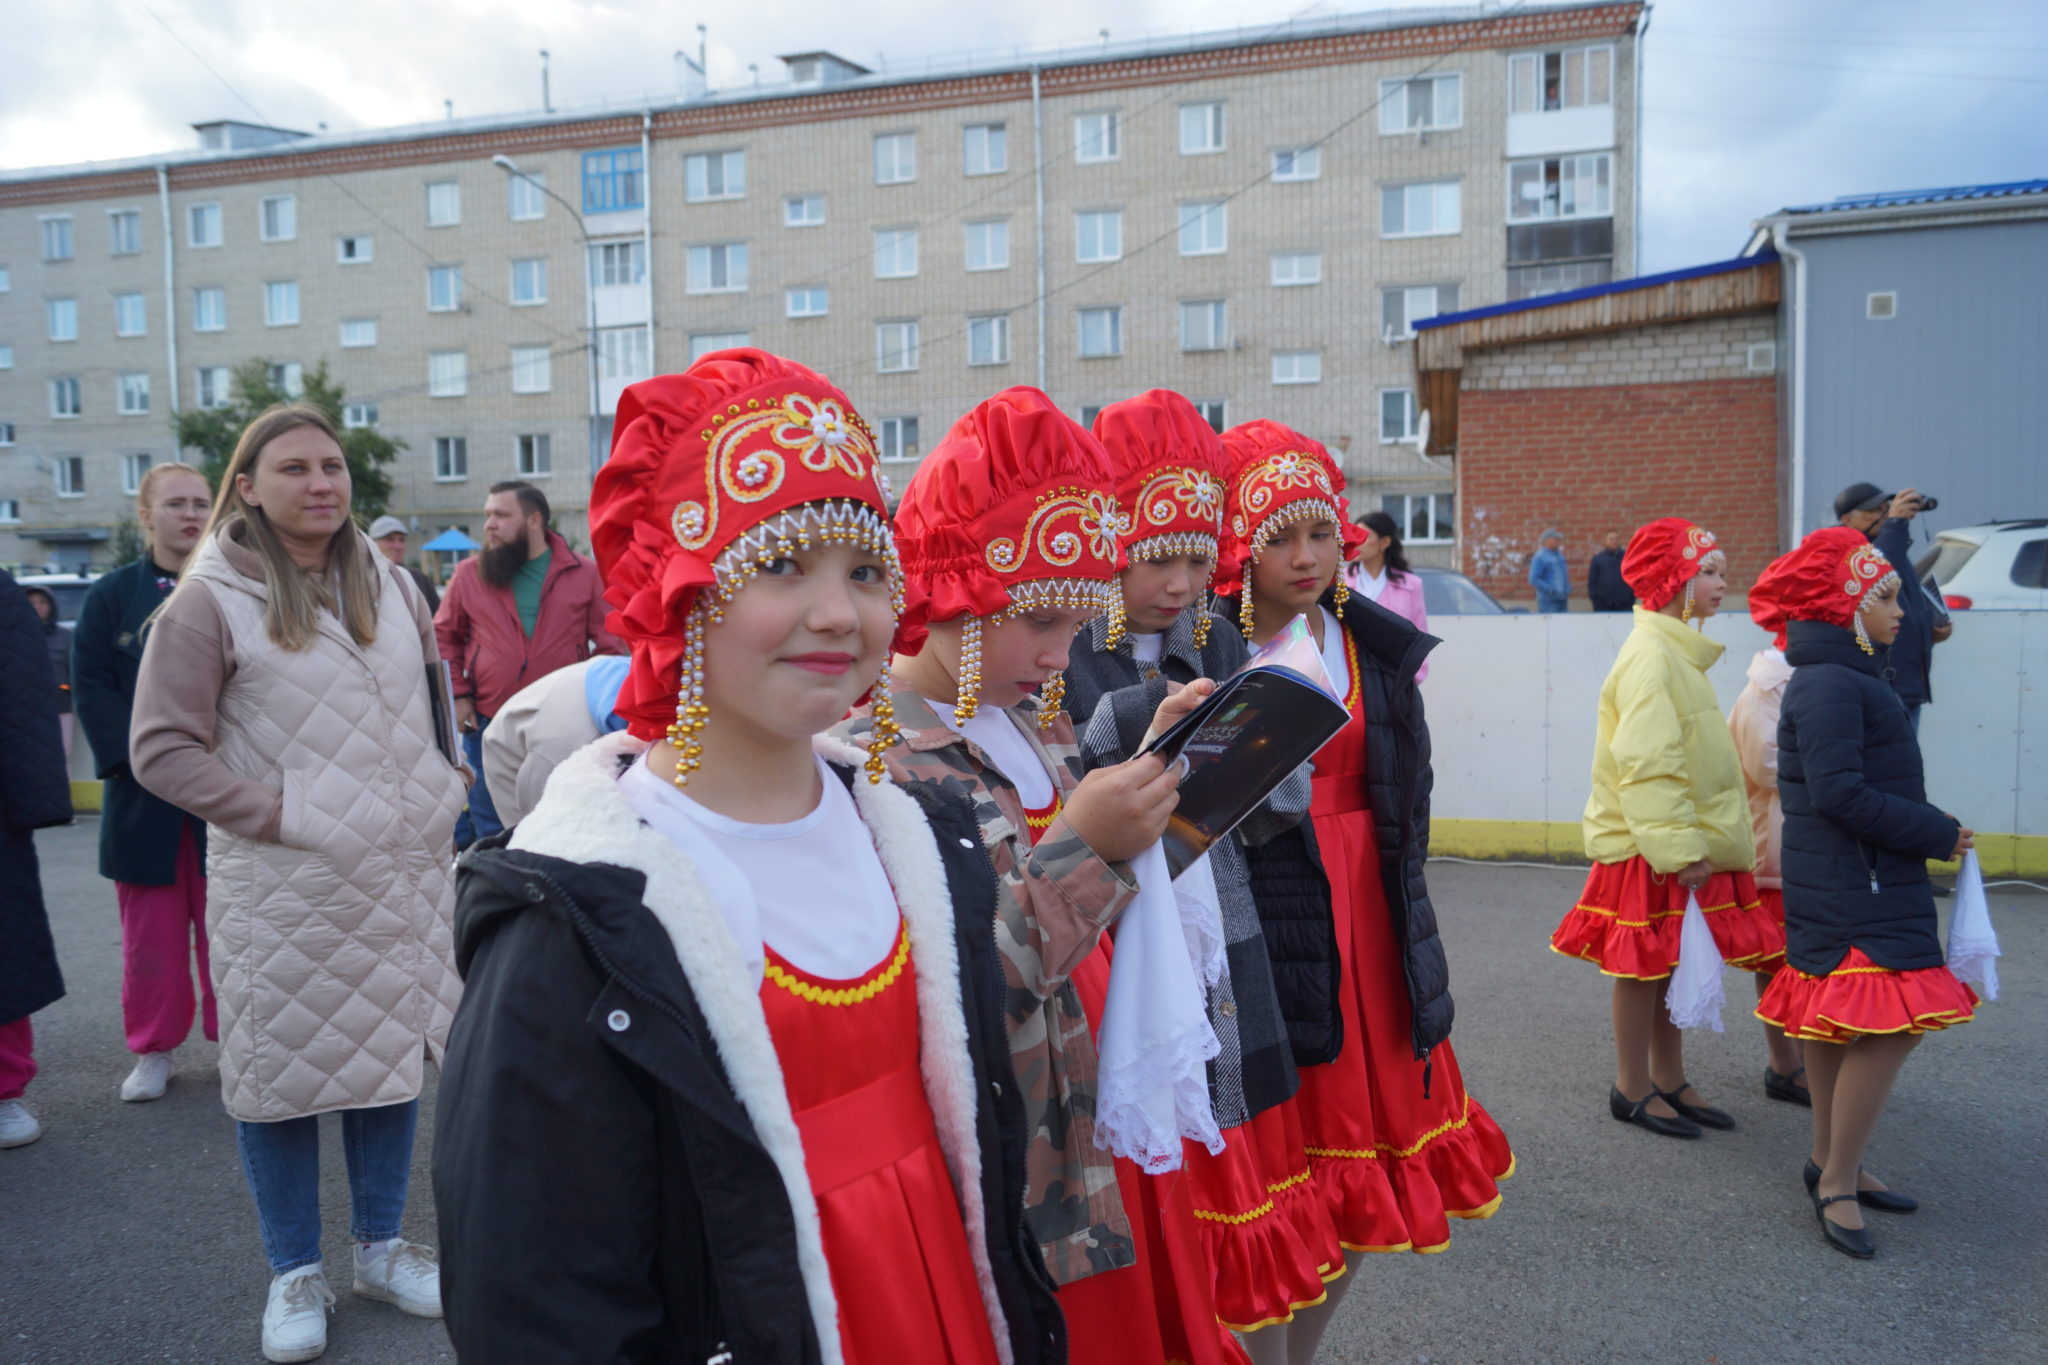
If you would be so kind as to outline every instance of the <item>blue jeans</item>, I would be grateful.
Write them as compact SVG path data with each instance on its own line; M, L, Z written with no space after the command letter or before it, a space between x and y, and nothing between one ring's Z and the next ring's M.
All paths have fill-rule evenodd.
M1539 592L1538 597L1538 614L1551 614L1568 612L1568 598Z
M321 1261L321 1237L318 1118L310 1116L265 1123L237 1122L237 1141L245 1174L256 1203L265 1252L274 1275ZM378 1242L398 1236L408 1192L418 1108L417 1099L394 1105L341 1111L342 1137L351 1193L351 1236L358 1242Z
M461 740L465 760L475 775L465 810L459 815L455 830L455 842L458 850L467 848L470 844L500 832L503 826L486 785L481 747L482 736L489 724L489 720L478 715L476 729L462 733Z

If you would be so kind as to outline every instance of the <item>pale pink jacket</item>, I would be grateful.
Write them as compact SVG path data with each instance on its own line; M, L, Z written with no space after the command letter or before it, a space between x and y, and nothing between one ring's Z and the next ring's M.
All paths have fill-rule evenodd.
M1760 888L1781 889L1781 846L1782 814L1778 783L1778 729L1785 686L1794 672L1779 649L1767 648L1757 652L1747 670L1748 683L1733 706L1728 722L1743 772L1756 851L1755 882Z
M1409 621L1425 633L1428 628L1422 581L1413 571L1396 576L1387 575L1376 604ZM1365 597L1366 576L1362 567L1354 563L1346 569L1347 579L1354 593ZM1418 670L1416 679L1419 684L1428 676L1429 665L1426 659Z

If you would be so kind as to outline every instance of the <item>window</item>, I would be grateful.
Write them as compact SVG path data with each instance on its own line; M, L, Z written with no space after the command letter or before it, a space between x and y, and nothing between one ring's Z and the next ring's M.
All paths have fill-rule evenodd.
M694 333L690 338L690 358L693 363L705 355L718 351L748 346L750 342L750 334L745 332Z
M223 238L221 205L217 203L192 204L188 208L188 245L193 249L221 247Z
M80 455L58 456L54 461L56 491L59 498L71 498L84 497L86 490L84 457Z
M374 260L374 241L370 235L340 236L336 239L337 247L337 262L343 265L365 263Z
M1459 127L1462 122L1462 75L1452 72L1405 80L1383 80L1380 84L1379 128L1382 134Z
M376 319L343 319L340 324L340 345L344 348L363 348L374 347L377 343L378 332Z
M83 415L79 380L73 376L49 381L51 412L52 418L75 418Z
M644 242L637 240L597 244L591 247L591 271L593 286L600 287L642 284L645 279L645 261Z
M295 194L263 197L259 202L259 224L261 241L272 242L296 240L297 235Z
M349 404L344 407L343 416L343 426L348 429L356 429L373 427L377 425L379 418L379 406L373 403L368 404Z
M1078 263L1094 263L1115 261L1121 258L1121 210L1082 211L1076 214L1076 252Z
M919 437L919 419L913 415L881 418L878 427L880 457L885 461L904 461L916 459L921 452Z
M514 306L529 306L543 304L547 301L547 260L543 258L513 260L511 264L511 301Z
M1321 354L1317 351L1275 351L1272 357L1272 384L1279 385L1310 384L1321 382Z
M874 273L876 278L904 278L916 276L918 267L918 234L916 228L890 228L874 230Z
M727 243L692 247L688 248L688 270L687 291L696 294L746 291L748 284L748 249L745 243Z
M143 477L153 462L152 456L145 453L132 453L122 455L122 470L123 492L131 496L139 494Z
M117 411L123 415L146 415L150 410L150 381L148 373L129 373L119 375L117 379Z
M0 264L0 293L10 292L11 288L11 273L8 267Z
M1417 412L1414 391L1409 388L1381 389L1379 396L1380 415L1379 436L1382 444L1412 439L1416 433Z
M458 225L461 220L461 200L459 183L454 181L431 182L425 186L426 199L426 226L439 227Z
M963 133L963 163L965 176L975 176L1002 173L1007 169L1006 126L1000 123L967 126Z
M1227 429L1227 400L1220 398L1190 400L1206 422L1219 434Z
M1312 285L1321 282L1321 253L1317 251L1285 251L1272 253L1271 262L1271 283L1277 287L1286 287Z
M194 330L203 332L224 330L225 326L225 290L219 287L198 288L194 292Z
M438 398L465 396L467 391L467 358L465 351L429 353L429 395Z
M525 172L507 175L508 216L511 221L537 221L545 217L547 201L545 190L546 178L543 173Z
M1455 234L1460 231L1461 189L1458 182L1433 182L1383 187L1381 191L1381 236L1395 237Z
M19 524L21 520L20 501L12 499L0 500L0 524L13 525ZM0 445L12 445L11 428L7 440L0 441Z
M1383 337L1391 340L1413 336L1415 321L1456 310L1458 305L1458 285L1442 285L1387 289L1382 292Z
M1006 364L1010 359L1009 318L1005 315L990 315L968 318L968 365L983 366Z
M1114 161L1120 158L1119 115L1114 111L1078 114L1074 119L1075 161L1084 164Z
M272 386L282 391L291 397L300 397L303 393L303 366L298 362L273 363L269 368L269 379Z
M641 151L636 147L585 153L582 159L582 182L583 212L602 213L632 210L644 207L644 165Z
M1221 300L1182 301L1179 310L1180 348L1184 351L1207 351L1224 349L1228 343L1227 315L1226 302Z
M1450 544L1455 538L1454 494L1449 493L1393 494L1381 497L1382 510L1392 517L1402 529L1402 537L1405 544Z
M1179 116L1179 131L1180 153L1184 155L1195 155L1221 152L1224 148L1225 106L1220 102L1180 105Z
M11 345L0 344L0 370L12 369L14 365L13 351Z
M1896 291L1879 291L1866 294L1866 309L1865 316L1867 320L1890 320L1897 316L1898 299Z
M48 330L48 339L53 342L74 341L78 338L78 317L76 300L70 298L50 299L47 304Z
M1276 182L1289 182L1312 181L1320 178L1320 147L1275 150L1272 155L1272 179Z
M1083 405L1079 408L1077 420L1080 425L1092 431L1105 405Z
M226 366L199 367L196 372L196 406L202 410L215 410L227 407L230 401L230 371Z
M1179 208L1179 251L1182 256L1219 254L1226 250L1226 205L1221 202L1183 203Z
M1003 269L1009 266L1008 220L979 221L965 224L965 268L969 271L981 271Z
M146 335L147 329L146 295L139 293L117 294L114 299L115 310L115 334L120 337L137 337Z
M436 266L428 268L428 309L434 312L446 312L459 310L462 300L462 269L458 266Z
M734 151L690 155L685 157L685 196L688 203L742 198L745 192L745 151Z
M465 437L434 437L434 476L437 481L459 481L467 478L467 445Z
M651 356L648 332L643 326L605 329L599 333L599 365L601 378L608 381L633 382L649 377L651 373Z
M140 212L133 210L117 210L108 212L110 244L110 255L138 254L141 250L140 231Z
M1612 47L1600 46L1548 52L1515 54L1510 58L1511 114L1533 113L1580 107L1611 104Z
M522 477L546 477L552 475L551 436L547 434L521 434L516 437L516 465L518 475Z
M551 353L548 346L515 346L511 348L511 391L516 394L547 393L551 388Z
M916 175L915 135L911 133L877 134L873 140L874 180L876 184L906 183L914 180Z
M880 372L888 373L915 371L919 365L919 324L915 321L879 322L876 327L877 367Z
M825 199L822 194L785 197L785 227L807 227L823 225L826 220Z
M16 443L16 429L14 423L0 423L0 447L13 447Z
M42 257L45 261L60 261L72 259L74 255L73 220L69 215L41 219Z
M1509 163L1509 222L1612 216L1611 155L1601 153Z
M790 318L802 318L821 317L827 315L829 302L829 290L823 286L809 286L789 289L785 293L786 307L786 316Z
M299 321L299 296L297 281L276 281L265 283L265 321L267 326L278 327L297 325Z
M1079 355L1084 358L1114 357L1122 354L1121 306L1078 309Z

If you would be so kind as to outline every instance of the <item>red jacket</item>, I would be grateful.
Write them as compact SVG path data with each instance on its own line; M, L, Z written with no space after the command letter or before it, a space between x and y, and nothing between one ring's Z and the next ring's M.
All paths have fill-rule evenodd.
M529 639L522 630L511 588L490 586L481 579L475 557L459 563L433 621L439 652L451 666L455 696L472 698L479 714L490 718L517 690L553 671L598 654L624 654L625 646L603 626L609 609L603 597L604 587L595 561L574 552L556 531L546 533L552 557L544 583L535 630Z

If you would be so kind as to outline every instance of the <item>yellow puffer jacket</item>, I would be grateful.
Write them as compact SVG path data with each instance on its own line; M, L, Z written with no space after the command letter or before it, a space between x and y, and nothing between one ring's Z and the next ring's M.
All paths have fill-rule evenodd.
M1671 874L1705 857L1716 871L1749 871L1755 864L1749 809L1738 755L1705 670L1720 658L1725 648L1676 619L1636 607L1634 629L1622 647L1602 689L1590 796L1582 820L1587 856L1600 863L1622 862L1640 853L1657 873Z

